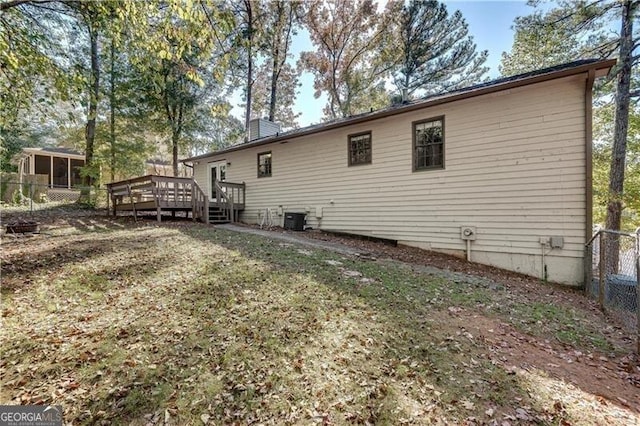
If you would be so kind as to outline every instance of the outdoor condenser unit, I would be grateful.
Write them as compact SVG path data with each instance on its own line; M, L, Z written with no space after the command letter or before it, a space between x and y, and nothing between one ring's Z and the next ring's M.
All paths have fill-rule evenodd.
M306 213L298 213L286 212L284 220L284 228L287 229L297 231L304 231L305 219Z

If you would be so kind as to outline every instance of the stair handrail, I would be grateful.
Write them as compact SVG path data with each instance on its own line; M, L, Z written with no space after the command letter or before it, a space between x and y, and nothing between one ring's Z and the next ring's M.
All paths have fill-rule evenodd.
M228 195L222 188L219 182L215 180L214 185L216 192L216 199L223 199L227 207L221 207L225 210L227 217L231 222L235 222L234 203L233 197Z
M203 220L204 223L209 223L208 211L209 209L208 202L209 202L208 198L205 193L194 178L191 181L192 189L191 193L192 201L192 216L194 220L199 219Z

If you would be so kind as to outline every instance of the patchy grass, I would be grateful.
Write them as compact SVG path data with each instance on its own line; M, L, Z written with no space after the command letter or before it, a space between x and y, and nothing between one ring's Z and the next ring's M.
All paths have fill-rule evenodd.
M615 372L615 361L602 356L628 351L604 332L603 322L592 312L541 303L526 303L526 297L487 280L424 273L420 268L394 262L363 261L320 250L311 250L261 237L224 231L201 225L137 225L123 221L83 219L81 226L61 227L37 238L6 243L3 249L1 392L0 403L54 403L64 405L66 421L80 424L147 423L200 424L204 423L339 424L465 423L626 424L637 421L637 387Z
M604 352L610 352L616 349L602 334L597 328L597 324L586 320L585 316L574 308L539 302L532 302L528 303L513 303L505 306L515 314L509 318L514 325L528 333L539 336L553 336L560 342L578 348L598 349Z

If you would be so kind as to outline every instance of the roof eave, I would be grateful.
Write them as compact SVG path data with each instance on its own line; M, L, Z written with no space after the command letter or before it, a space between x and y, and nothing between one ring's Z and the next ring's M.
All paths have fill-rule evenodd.
M34 148L28 147L26 148L22 148L23 153L55 157L59 157L75 159L80 159L85 160L85 154L79 154L69 153L57 152L47 151L41 148Z

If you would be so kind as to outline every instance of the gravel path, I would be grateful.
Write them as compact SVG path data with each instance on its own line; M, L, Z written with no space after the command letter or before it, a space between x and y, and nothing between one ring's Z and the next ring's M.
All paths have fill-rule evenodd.
M253 234L293 244L298 244L307 247L332 251L343 255L354 256L364 259L374 260L378 260L376 255L338 242L310 239L306 236L278 231L263 230L251 227L234 225L234 224L215 225L218 228L236 232ZM432 266L415 264L385 257L380 259L380 261L391 263L412 269L417 272L442 278L458 283L464 283L480 287L495 289L503 287L492 279L470 275L465 273L440 268Z
M216 225L217 228L236 232L252 234L287 242L287 243L298 244L313 248L323 249L333 251L340 254L366 258L371 256L369 254L345 245L326 241L317 240L313 240L292 234L273 231L263 230L245 226L239 226L231 224L223 224L221 225Z

